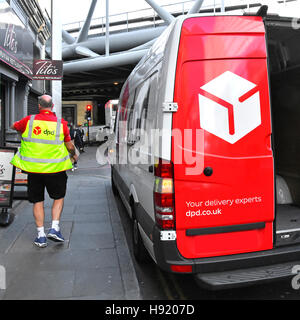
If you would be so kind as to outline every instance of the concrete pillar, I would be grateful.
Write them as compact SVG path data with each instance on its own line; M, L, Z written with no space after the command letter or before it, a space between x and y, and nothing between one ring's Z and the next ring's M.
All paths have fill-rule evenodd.
M62 24L60 12L61 11L60 0L51 0L51 5L52 27L51 50L51 54L52 60L62 60ZM62 117L62 82L58 80L52 80L51 83L52 95L54 106L54 111L58 117Z
M26 117L28 114L28 98L30 90L30 82L27 82L25 85L24 95L23 112L23 117Z
M105 45L105 55L108 56L109 56L109 49L110 51L109 46L109 0L106 0L106 28Z
M8 85L6 86L5 87L5 98L6 96L5 103L5 126L6 130L8 130L10 125L10 101L11 97L10 92L10 86Z
M10 125L12 125L16 120L15 121L16 117L15 103L16 91L16 82L13 81L11 84L11 88L10 95L11 93L10 102Z

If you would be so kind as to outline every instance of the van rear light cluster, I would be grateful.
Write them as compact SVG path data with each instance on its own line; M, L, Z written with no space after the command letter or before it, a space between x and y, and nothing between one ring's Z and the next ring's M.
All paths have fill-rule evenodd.
M173 171L173 166L172 162L163 160L164 159L157 159L155 166L155 175L154 198L155 216L156 222L162 229L166 229L170 230L175 228L175 219L174 196Z
M173 272L184 273L192 273L192 265L171 265L171 267L170 267Z

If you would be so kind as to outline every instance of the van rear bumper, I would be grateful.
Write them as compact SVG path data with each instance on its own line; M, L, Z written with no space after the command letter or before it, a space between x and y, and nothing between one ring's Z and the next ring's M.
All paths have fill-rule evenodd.
M160 229L155 225L153 232L154 253L158 266L166 271L171 272L171 265L191 265L193 274L200 285L212 289L219 289L230 288L238 286L248 285L260 282L279 280L293 276L292 270L293 266L300 265L300 244L283 246L269 250L241 254L213 257L207 258L189 259L184 258L177 249L176 241L164 241L160 240Z
M212 290L228 289L236 287L248 286L264 282L268 282L277 281L290 278L294 276L299 271L300 265L300 261L296 262L291 262L280 264L276 264L268 266L264 266L251 268L240 269L231 271L216 272L204 273L199 273L194 276L196 280L200 286ZM293 273L293 268L297 265L296 272Z

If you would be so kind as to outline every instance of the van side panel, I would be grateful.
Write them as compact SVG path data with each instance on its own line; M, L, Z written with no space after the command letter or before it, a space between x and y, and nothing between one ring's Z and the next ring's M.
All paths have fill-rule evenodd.
M273 154L271 147L271 129L269 93L264 26L261 17L226 17L202 17L188 18L183 22L179 48L175 84L174 101L178 103L178 110L173 116L173 129L180 129L184 138L184 129L192 130L191 141L186 145L184 139L172 138L172 160L174 164L174 179L177 243L178 250L184 258L195 258L225 255L272 249L273 245L274 199L274 177ZM202 170L192 170L193 174L187 174L187 169L196 169L197 163L188 163L194 156ZM177 162L180 153L184 164Z

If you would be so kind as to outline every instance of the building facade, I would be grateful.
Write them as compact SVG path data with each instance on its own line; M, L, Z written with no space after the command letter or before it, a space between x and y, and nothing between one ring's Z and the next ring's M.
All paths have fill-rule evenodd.
M95 118L95 113L97 105L94 101L88 100L84 101L63 101L62 106L62 116L69 124L73 124L75 126L84 126L88 122L85 118L85 114L87 105L91 105L92 107L91 117L90 124L91 126L97 124L97 121L95 121L96 117Z
M33 59L45 59L45 45L47 40L50 36L50 32L46 26L46 22L36 0L27 1L23 0L0 0L0 130L0 146L4 146L11 141L18 141L19 138L15 131L10 130L10 126L16 121L30 114L38 113L37 97L45 92L49 92L48 85L45 81L37 80L32 80Z

